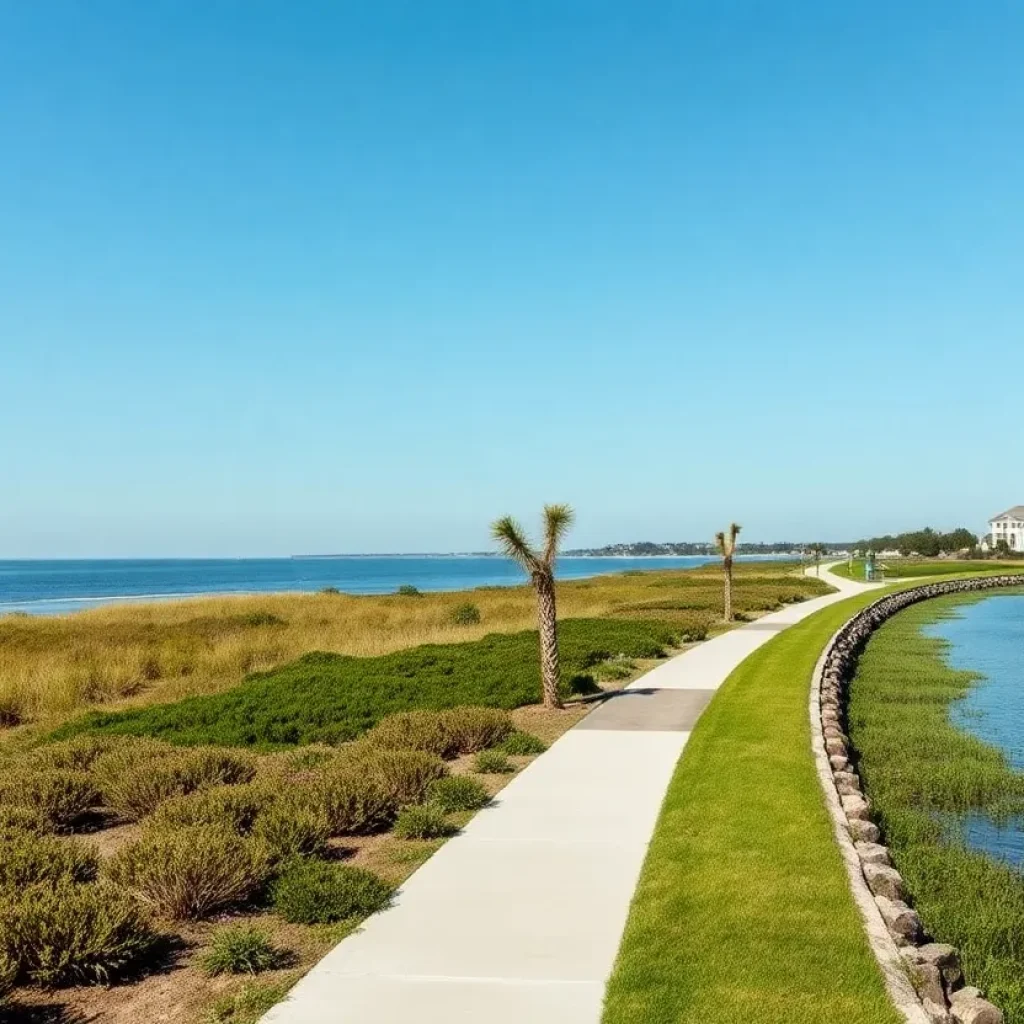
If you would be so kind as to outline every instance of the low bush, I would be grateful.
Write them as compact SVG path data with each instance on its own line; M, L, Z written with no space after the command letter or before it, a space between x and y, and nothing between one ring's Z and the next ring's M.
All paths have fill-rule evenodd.
M78 771L88 771L98 758L118 742L114 737L85 734L60 742L44 744L32 750L26 757L27 763L37 769L52 769Z
M527 756L538 755L547 751L547 746L541 739L530 733L517 730L510 734L496 747L509 755L518 756Z
M491 800L486 788L477 780L466 776L450 776L433 781L428 788L426 794L428 801L446 813L476 810L484 806Z
M42 834L50 830L50 821L35 807L12 804L0 804L0 837L9 832L28 832L36 834Z
M245 626L254 628L270 626L283 626L287 624L285 620L274 614L267 611L258 611L244 615L243 622Z
M486 707L461 707L440 711L413 711L390 716L382 720L367 736L367 742L382 748L423 750L448 759L490 747L504 739L514 729L508 712Z
M24 807L33 810L43 817L50 829L63 830L72 828L87 816L98 800L96 788L88 774L84 772L64 769L35 769L24 767L0 778L0 804L12 807Z
M479 624L481 621L481 614L479 608L474 603L466 602L458 605L452 610L451 617L453 624L462 626Z
M196 825L177 828L149 827L136 842L118 852L106 865L106 876L116 884L132 892L160 913L173 919L199 919L216 910L244 902L252 897L266 879L269 867L266 858L254 844L240 837L226 825Z
M280 800L262 811L256 819L252 834L253 839L269 862L276 864L293 856L308 856L324 852L331 834L331 827L326 816L314 808L287 800Z
M414 597L418 597L422 596L421 591L413 585L408 584L404 584L399 586L396 592L399 596Z
M17 977L18 969L17 965L10 957L3 953L0 953L0 1014L7 1003L7 995L14 986Z
M248 782L255 773L255 763L246 755L211 747L183 750L162 744L134 763L124 752L113 751L100 757L94 769L106 805L127 820L138 820L153 812L168 799L189 794L203 787Z
M85 882L95 877L99 860L94 849L76 842L65 842L53 835L40 835L21 830L11 830L0 834L2 853L0 857L0 889L8 888L21 889L34 884L44 882L55 883L62 880Z
M279 985L248 984L238 991L222 997L215 1002L204 1019L204 1024L256 1024L273 1006L284 998L287 993L287 987Z
M151 950L156 938L138 904L125 893L102 883L83 885L64 879L54 884L41 884L0 896L0 956L16 965L16 977L46 986L55 986L76 983L108 983L137 963Z
M226 825L239 834L247 834L251 832L258 816L271 805L273 797L269 789L254 783L240 785L220 786L169 799L156 809L152 823L178 827L197 825L220 824Z
M447 768L440 756L421 750L391 749L368 743L355 743L340 754L340 763L353 767L378 783L396 807L421 802L430 784L448 774Z
M311 778L301 783L295 783L288 795L288 799L313 812L326 821L331 835L349 835L370 833L388 827L399 810L397 801L378 780L360 770L358 765L333 764L328 766Z
M369 871L354 867L313 860L295 860L287 865L273 884L271 891L274 910L289 922L300 924L326 923L349 918L362 918L389 906L394 891L393 887Z
M480 773L491 774L507 774L515 771L515 766L508 760L508 756L504 751L493 749L479 751L474 760L474 770Z
M328 586L323 588L319 591L320 594L333 596L340 595L341 591L336 587L332 586Z
M395 836L404 839L433 839L446 837L454 834L458 829L447 820L444 810L434 804L423 804L404 808L396 818L393 831Z
M439 710L467 705L509 709L539 701L541 690L536 631L509 634L492 634L478 640L455 644L423 645L381 656L360 658L316 651L267 673L255 674L242 684L218 694L190 697L175 703L121 711L92 712L56 730L54 739L89 731L116 734L157 736L183 745L208 744L270 748L318 742L336 743L356 738L389 714L418 709ZM565 693L573 676L610 657L649 658L660 656L679 636L681 626L653 615L649 618L581 619L564 621L558 626Z
M200 966L207 975L213 976L221 974L255 974L278 967L284 960L283 952L274 945L265 931L243 924L224 927L214 935L210 947L200 958Z

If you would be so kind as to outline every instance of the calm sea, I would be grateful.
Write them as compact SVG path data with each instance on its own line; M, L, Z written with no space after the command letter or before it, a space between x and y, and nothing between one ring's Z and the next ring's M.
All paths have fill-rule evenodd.
M949 642L948 661L952 667L980 673L984 678L951 708L951 720L959 727L1004 751L1015 769L1024 772L1024 595L1005 593L960 606L956 616L927 627L926 632ZM967 843L1024 868L1024 818L997 822L982 814L971 814L963 824L963 833Z
M484 586L523 584L523 572L509 560L498 557L452 556L354 556L330 558L0 561L0 613L21 612L36 614L64 614L112 602L163 599L208 594L314 591L330 586L352 594L393 593L401 584L411 584L424 591L448 591ZM564 580L626 570L692 567L713 560L707 557L652 558L566 558L559 560L558 576Z

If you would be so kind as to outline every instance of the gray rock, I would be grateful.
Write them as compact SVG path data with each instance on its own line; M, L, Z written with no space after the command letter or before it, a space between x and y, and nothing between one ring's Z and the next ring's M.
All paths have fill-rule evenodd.
M895 901L883 896L875 896L876 902L887 927L898 943L903 945L912 944L918 941L922 933L922 927L920 919L917 913L902 901Z
M891 866L891 859L887 847L874 842L869 842L859 841L855 843L855 847L861 859L864 864L871 864Z
M833 738L826 738L825 743L826 750L829 755L842 756L846 757L848 753L846 745L841 740Z
M849 760L843 756L834 756L829 757L830 765L834 772L845 771L849 766Z
M1004 1024L1004 1016L998 1008L983 998L963 998L952 1001L951 1008L952 1017L957 1024Z
M902 878L896 870L890 866L876 863L864 863L862 867L865 878L871 891L877 896L883 896L894 901L902 900L905 895L905 891Z
M853 773L844 771L842 772L835 772L833 776L837 791L842 795L854 795L860 793L860 781L857 775Z
M940 1007L945 1014L947 1003L941 974L938 968L931 964L922 963L909 966L909 974L915 989L923 1002Z
M843 809L849 819L858 818L864 820L868 820L870 812L870 805L866 798L858 794L841 796L841 800Z
M877 843L881 836L880 830L874 823L867 820L853 818L848 820L849 830L855 841L870 843Z
M961 1000L979 999L984 998L984 994L982 990L973 986L965 986L950 995L950 999L951 1003Z
M906 959L913 964L918 965L928 964L937 968L940 972L947 989L954 987L962 980L962 971L958 952L954 946L942 943L929 943L904 952ZM975 998L981 998L981 992L975 989L971 993L976 993Z

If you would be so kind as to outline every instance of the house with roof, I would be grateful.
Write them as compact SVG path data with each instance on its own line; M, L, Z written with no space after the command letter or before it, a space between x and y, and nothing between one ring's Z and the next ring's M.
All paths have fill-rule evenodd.
M1018 552L1024 552L1024 505L1018 505L992 518L989 523L991 542L993 549L1001 540L1005 541L1010 550Z

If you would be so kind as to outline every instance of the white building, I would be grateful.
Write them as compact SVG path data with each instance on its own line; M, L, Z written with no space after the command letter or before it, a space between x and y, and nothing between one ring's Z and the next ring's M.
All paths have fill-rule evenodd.
M994 549L1000 540L1005 540L1010 550L1020 552L1024 551L1024 505L1018 505L992 518L989 523L991 542Z

